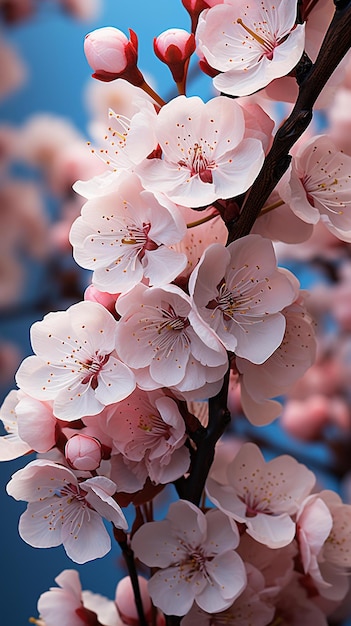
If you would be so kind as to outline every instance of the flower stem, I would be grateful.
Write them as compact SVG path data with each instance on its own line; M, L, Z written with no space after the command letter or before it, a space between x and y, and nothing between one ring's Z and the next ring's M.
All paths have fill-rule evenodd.
M219 212L217 211L203 218L193 222L187 224L187 228L189 229L197 226L207 222L211 220L219 215Z
M280 200L270 205L268 205L262 208L258 216L259 217L260 217L281 206L285 203L284 202L283 200Z
M144 81L140 86L141 90L142 89L149 95L162 107L167 103L151 88L149 84Z

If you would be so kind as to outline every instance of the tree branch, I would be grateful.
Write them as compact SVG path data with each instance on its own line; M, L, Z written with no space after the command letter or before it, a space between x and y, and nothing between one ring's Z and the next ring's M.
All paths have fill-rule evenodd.
M302 78L299 90L298 98L291 114L277 132L271 149L267 156L260 172L245 200L239 218L228 224L228 243L249 234L266 200L289 165L291 158L289 154L290 149L305 130L311 121L313 105L333 72L351 46L351 0L335 0L336 10L325 36L316 61Z

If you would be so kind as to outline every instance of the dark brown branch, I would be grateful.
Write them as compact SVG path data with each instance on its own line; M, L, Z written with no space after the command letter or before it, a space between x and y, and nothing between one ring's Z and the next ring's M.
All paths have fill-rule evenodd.
M227 408L227 399L230 369L229 371L229 367L223 381L222 387L218 394L209 400L209 422L207 428L199 431L199 436L197 440L197 449L192 462L190 474L188 478L177 484L178 492L180 496L198 506L200 502L202 494L209 470L213 461L214 455L215 445L222 435L230 421L230 413Z
M138 578L133 551L129 544L126 534L121 530L113 526L113 534L121 549L127 567L133 590L136 608L138 613L139 622L140 626L148 626L144 613Z
M229 233L228 238L228 243L249 234L266 200L289 165L290 161L289 151L294 144L308 126L312 118L312 109L316 100L329 78L351 46L351 0L340 0L336 3L336 10L322 44L316 61L304 77L300 85L298 98L291 114L277 132L271 149L265 160L264 164L245 201L239 218L231 224L227 224Z

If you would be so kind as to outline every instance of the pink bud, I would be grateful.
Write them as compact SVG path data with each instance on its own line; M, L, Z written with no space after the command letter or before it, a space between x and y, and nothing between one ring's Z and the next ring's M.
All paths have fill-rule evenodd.
M84 43L84 51L88 62L94 71L93 77L102 81L107 82L114 80L118 78L123 78L135 86L140 86L144 83L144 79L141 73L137 67L138 53L138 42L137 35L129 28L130 38L129 40L123 32L113 27L106 27L97 29L86 35Z
M67 442L65 446L65 455L68 462L75 469L86 471L91 471L97 469L100 464L102 456L101 445L97 439L83 434L75 434Z
M209 8L211 6L211 2L207 2L206 0L182 0L183 5L188 12L191 18L192 22L192 32L195 32L197 25L199 16L202 11Z
M184 81L188 60L195 50L196 46L195 40L195 36L182 29L173 28L165 31L154 39L154 50L157 57L169 67L172 73L174 79L177 84Z
M99 303L107 309L111 313L117 318L116 309L116 303L117 299L120 294L112 294L105 292L99 291L95 286L91 284L86 289L84 295L84 300L88 300Z
M116 590L115 603L116 601L117 608L123 623L129 626L139 626L139 620L137 610L135 604L134 595L130 578L125 576L118 584ZM147 580L140 576L138 576L139 585L145 618L148 623L152 617L152 606L147 587Z

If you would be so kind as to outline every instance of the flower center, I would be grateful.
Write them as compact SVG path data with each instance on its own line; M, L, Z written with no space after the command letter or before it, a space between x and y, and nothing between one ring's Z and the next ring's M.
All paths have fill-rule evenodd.
M254 31L245 24L241 18L237 18L237 23L241 25L259 44L263 49L263 55L270 60L272 60L274 50L278 43L275 37L270 33L264 32L262 28L260 29L265 36L263 37L257 33L258 28L256 26L256 32Z
M159 247L153 240L148 237L149 232L151 227L151 223L143 223L142 229L134 225L129 227L125 235L121 240L121 243L125 245L130 245L137 246L139 249L138 255L139 259L143 258L146 250L150 251L155 250Z
M204 152L203 147L199 143L195 142L193 146L189 148L189 158L185 161L181 160L178 164L189 169L191 177L198 174L202 182L209 183L213 183L212 171L216 166L215 161L210 161Z
M148 342L152 346L157 357L159 359L161 354L167 359L174 350L177 343L181 342L183 349L189 348L190 341L186 333L186 329L190 324L189 320L176 314L172 306L168 304L167 308L157 309L158 315L156 319L150 320L149 318L141 321L147 322L143 329L154 331L153 337ZM160 311L162 315L161 320L159 316Z
M81 382L82 384L86 384L90 383L91 387L95 390L98 385L98 376L100 372L104 366L108 361L110 356L109 354L105 355L100 354L96 353L94 356L83 363L81 363L80 371L85 373L85 375Z
M227 283L223 279L218 288L218 296L207 304L207 308L212 309L220 309L223 313L225 320L234 319L235 314L239 312L242 314L246 314L251 310L247 303L251 300L251 296L244 297L243 294L236 294L228 288Z
M55 491L55 494L59 497L65 497L69 496L68 504L70 504L73 500L77 500L83 503L88 506L90 505L85 501L85 497L88 493L75 485L69 483L60 488Z

